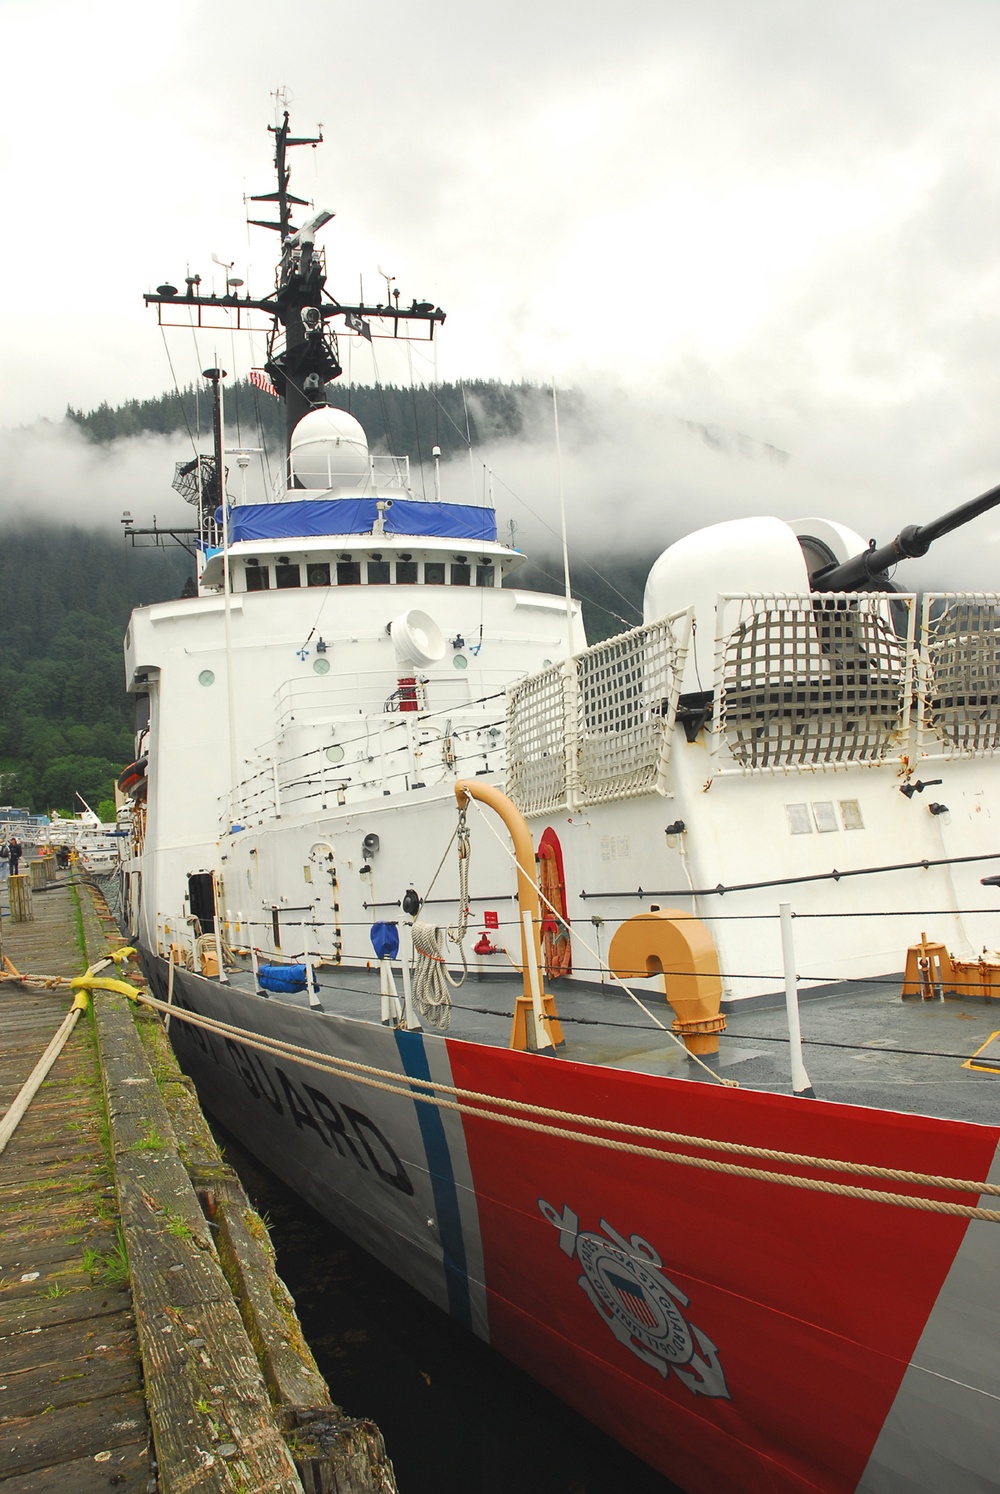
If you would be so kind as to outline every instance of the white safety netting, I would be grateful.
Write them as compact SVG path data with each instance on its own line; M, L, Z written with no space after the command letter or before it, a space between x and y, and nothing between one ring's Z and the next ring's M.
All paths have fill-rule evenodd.
M913 670L914 598L877 593L811 596L745 595L721 597L717 666L717 749L720 771L728 771L722 759L725 747L738 770L782 769L882 762L903 752L908 729Z
M956 755L974 755L995 751L1000 743L1000 595L993 593L941 593L926 593L921 638L921 651L925 667L920 698L919 728L922 748L932 753L944 751Z
M517 683L508 692L507 731L508 762L507 791L523 813L530 815L655 792L662 784L676 710L686 641L687 613L638 628L592 647L577 657Z
M567 701L569 681L565 667L561 664L552 666L511 686L507 693L507 792L524 814L543 813L566 807L568 788L567 763Z
M578 772L578 802L584 805L647 793L655 789L666 762L679 687L677 644L670 622L662 620L598 644L576 659L577 730L579 745Z

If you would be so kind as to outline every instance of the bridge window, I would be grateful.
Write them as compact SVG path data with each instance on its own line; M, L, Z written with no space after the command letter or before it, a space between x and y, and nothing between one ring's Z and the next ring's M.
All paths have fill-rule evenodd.
M408 584L416 584L418 580L418 563L414 561L397 561L396 566L396 583L401 585Z
M308 587L323 586L330 586L330 567L328 563L315 563L307 565L307 583Z
M495 567L491 564L479 564L476 568L476 583L477 587L493 587L495 584Z
M337 586L359 585L361 581L360 562L348 561L342 561L337 563Z
M443 562L425 562L424 567L424 582L428 585L445 585L445 566Z
M382 560L370 560L367 564L367 584L372 585L386 585L390 583L390 562Z
M451 585L466 586L470 585L471 577L471 569L468 563L453 563L450 568L451 574Z
M280 589L297 588L300 584L300 568L298 564L284 562L276 564L275 569L276 587Z
M245 571L246 590L249 592L269 589L270 581L269 568L261 565L252 566L248 564Z

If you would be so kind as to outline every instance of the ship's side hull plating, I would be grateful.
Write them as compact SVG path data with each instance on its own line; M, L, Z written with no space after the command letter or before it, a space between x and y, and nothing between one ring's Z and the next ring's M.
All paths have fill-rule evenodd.
M174 1001L237 1026L398 1075L365 1083L273 1057L175 1021L171 1036L206 1105L277 1175L404 1278L687 1490L940 1490L954 1491L993 1488L1000 1457L996 1396L1000 1375L995 1284L1000 1278L1000 1230L996 1225L674 1164L549 1133L557 1118L515 1127L411 1099L410 1079L426 1079L570 1113L785 1150L973 1179L996 1176L997 1128L714 1087L529 1055L312 1012L253 997L178 970ZM160 995L165 991L165 966L146 961ZM977 1204L977 1193L930 1195L922 1194Z

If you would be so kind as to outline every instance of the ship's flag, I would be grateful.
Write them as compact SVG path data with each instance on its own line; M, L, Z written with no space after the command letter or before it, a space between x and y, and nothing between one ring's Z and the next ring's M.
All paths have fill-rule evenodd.
M606 1279L614 1288L625 1310L635 1319L651 1328L657 1326L657 1319L647 1302L639 1284L629 1278L610 1271L605 1271Z
M249 380L255 387L276 398L280 398L277 388L263 370L252 368L249 373Z
M358 314L348 312L345 315L345 323L349 329L356 332L371 342L372 338L370 323L361 318Z

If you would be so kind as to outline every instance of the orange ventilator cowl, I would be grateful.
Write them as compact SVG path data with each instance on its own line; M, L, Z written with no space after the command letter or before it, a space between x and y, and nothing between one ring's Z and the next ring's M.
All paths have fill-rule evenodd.
M682 1037L688 1051L699 1056L718 1052L718 1035L727 1025L720 1009L722 986L717 953L709 931L701 921L682 910L668 909L634 915L619 926L611 941L608 958L609 969L622 980L641 979L661 974L667 999L675 1014L672 1030Z

